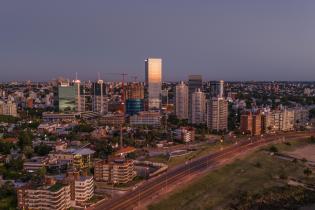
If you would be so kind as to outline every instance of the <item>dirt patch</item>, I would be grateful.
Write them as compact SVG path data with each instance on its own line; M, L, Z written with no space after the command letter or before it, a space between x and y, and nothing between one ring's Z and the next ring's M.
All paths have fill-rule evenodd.
M304 158L310 161L315 162L315 145L309 145L302 147L295 150L291 152L287 152L288 155L292 157L294 157L298 159L302 159Z

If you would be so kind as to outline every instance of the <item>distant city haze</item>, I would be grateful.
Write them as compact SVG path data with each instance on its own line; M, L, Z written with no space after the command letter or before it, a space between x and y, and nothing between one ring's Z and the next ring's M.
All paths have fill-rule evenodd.
M96 80L98 71L104 81L119 80L120 76L112 74L125 72L129 74L127 79L131 81L131 76L137 76L139 80L144 81L145 69L144 60L148 57L163 58L163 81L187 80L189 74L201 74L205 80L315 80L315 0L171 0L59 0L50 1L34 0L9 0L0 2L0 81L23 80L43 81L63 76L74 80L76 71L80 80Z

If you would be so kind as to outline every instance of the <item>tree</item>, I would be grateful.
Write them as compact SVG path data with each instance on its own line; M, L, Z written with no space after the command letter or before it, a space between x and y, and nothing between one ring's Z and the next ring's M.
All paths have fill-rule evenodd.
M49 153L52 149L52 147L45 144L41 144L37 146L35 146L34 150L36 154L38 154L40 156L44 156L48 154L49 154Z
M303 169L305 170L303 171L306 176L310 176L312 174L312 170L309 169L309 168L305 168L307 169Z
M114 150L113 149L111 145L106 142L101 141L97 141L95 145L96 149L96 153L98 154L98 157L103 159L106 158L113 153Z
M24 147L27 146L31 146L32 144L32 140L33 136L31 132L32 131L27 130L25 131L21 131L18 136L18 145L22 151Z
M277 153L278 152L278 148L276 146L272 145L269 149L270 152Z

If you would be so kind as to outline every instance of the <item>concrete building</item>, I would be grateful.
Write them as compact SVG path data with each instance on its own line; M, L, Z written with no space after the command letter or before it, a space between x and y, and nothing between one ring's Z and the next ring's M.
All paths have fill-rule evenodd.
M267 132L287 131L295 130L294 129L295 122L294 115L295 117L294 110L292 109L285 109L287 108L280 110L275 110L271 112L266 114L266 124Z
M79 79L76 84L77 85L73 85L68 82L61 82L61 83L58 87L58 102L59 112L62 112L77 111L81 110L81 100L78 94L80 94L80 86Z
M133 82L135 83L129 83L125 88L125 96L126 100L131 99L144 99L144 85L141 83Z
M197 89L192 95L191 99L192 105L192 110L190 122L193 124L202 124L206 123L206 99L205 94L200 90L202 89Z
M188 119L189 98L188 86L183 82L182 82L176 86L176 102L175 100L176 106L176 115L178 119Z
M80 175L79 171L75 171L73 172L69 172L68 171L67 176L64 180L64 182L70 185L71 196L71 200L75 202L76 205L80 206L84 206L84 204L92 198L94 194L94 181L93 176L86 176Z
M210 84L210 96L213 97L223 98L224 96L224 81L222 80L218 81L211 81Z
M175 138L178 140L186 143L191 142L195 140L195 129L192 127L181 127L175 130Z
M160 126L161 124L161 115L159 112L149 111L142 111L144 112L139 112L138 114L131 116L130 117L130 125L133 126L140 126L144 125L151 126Z
M136 174L134 167L134 163L133 160L121 159L116 159L110 161L102 160L96 161L94 165L94 177L95 181L100 182L104 182L118 184L127 183L131 181L135 178Z
M145 78L146 94L146 98L148 102L148 110L160 110L161 106L161 101L162 81L162 59L158 58L149 58L145 60Z
M106 114L108 111L108 100L106 96L106 88L104 82L104 81L99 79L96 83L93 83L93 91L92 89L93 97L93 109L92 107L93 112L96 112L102 115Z
M304 127L308 125L309 123L310 118L309 115L309 110L304 108L296 108L294 111L294 122L295 128L300 129L302 127Z
M24 209L31 210L29 209L52 210L63 210L71 208L71 202L70 185L65 185L58 183L56 183L52 185L46 185L38 187L29 186L25 186L17 189L18 209Z
M100 124L105 125L113 126L118 127L122 126L125 122L125 118L123 113L109 113L105 115L100 118Z
M249 111L242 113L240 123L240 130L243 134L260 135L262 132L262 116L260 112L254 112Z
M207 102L207 125L210 130L215 131L227 131L228 129L228 102L223 98L213 98Z
M188 82L188 92L189 97L188 110L189 121L191 124L192 114L192 94L198 89L202 90L202 76L200 75L189 75Z
M0 115L7 115L17 117L17 107L16 103L13 102L9 100L10 101L0 101Z

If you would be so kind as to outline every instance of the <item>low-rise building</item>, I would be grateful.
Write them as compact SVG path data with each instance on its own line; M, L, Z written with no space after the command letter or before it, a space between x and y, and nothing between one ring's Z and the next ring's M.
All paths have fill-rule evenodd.
M115 159L111 161L103 160L96 161L94 165L94 177L95 181L100 182L115 183L113 184L127 183L133 180L136 175L136 173L134 167L134 161L121 158L117 159Z
M113 126L118 127L122 126L125 122L125 118L123 113L110 113L105 115L100 118L100 124L105 125Z
M145 125L150 126L160 126L161 124L161 116L159 112L147 111L142 111L144 112L140 112L136 115L130 116L130 125L133 126L141 126Z
M94 181L93 176L88 176L82 175L77 171L72 171L74 172L69 172L68 171L67 176L64 180L64 182L70 185L71 195L71 200L75 201L75 204L80 206L84 206L84 204L92 198L94 194Z
M18 208L21 209L32 210L30 209L53 210L63 210L71 208L70 191L70 185L64 185L59 183L55 183L52 185L46 185L38 187L30 186L24 186L17 189Z
M195 139L195 129L192 127L182 127L180 128L175 130L175 137L176 139L187 143L188 142L194 141Z

